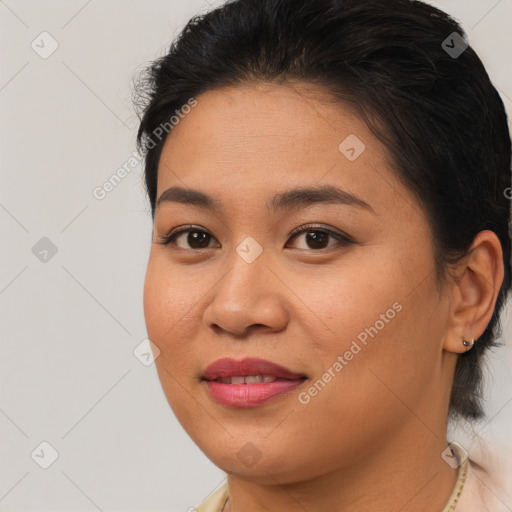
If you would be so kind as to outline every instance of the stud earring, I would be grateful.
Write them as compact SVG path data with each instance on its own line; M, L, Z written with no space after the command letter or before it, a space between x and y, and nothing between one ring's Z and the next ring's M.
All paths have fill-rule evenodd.
M473 347L474 343L474 339L469 340L471 341L463 340L463 344L466 348L467 346L467 351L468 351Z

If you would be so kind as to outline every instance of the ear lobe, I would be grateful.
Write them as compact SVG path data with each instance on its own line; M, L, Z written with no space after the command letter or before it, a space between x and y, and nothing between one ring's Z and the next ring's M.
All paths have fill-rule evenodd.
M452 306L449 330L446 334L443 346L445 350L456 353L463 353L471 349L485 330L492 317L499 292L504 276L503 255L500 241L495 233L485 229L477 234L467 256L456 265L456 272L459 279L453 285L455 289L452 295Z
M463 340L463 344L465 348L466 346L466 351L470 350L473 347L474 343L475 340L473 339L469 340Z

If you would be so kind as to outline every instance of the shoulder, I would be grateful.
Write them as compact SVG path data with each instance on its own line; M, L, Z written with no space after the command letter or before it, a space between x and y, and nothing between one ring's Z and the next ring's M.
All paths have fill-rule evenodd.
M504 490L497 487L490 476L482 467L477 464L470 462L464 488L461 494L459 503L455 512L510 512L512 502L511 497L505 494Z
M193 512L221 512L224 504L228 496L228 487L226 482L219 488L215 491L206 499L198 506L190 510Z

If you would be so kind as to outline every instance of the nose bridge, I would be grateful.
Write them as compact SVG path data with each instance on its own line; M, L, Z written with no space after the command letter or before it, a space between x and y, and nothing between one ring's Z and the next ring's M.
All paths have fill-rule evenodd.
M209 325L215 324L224 329L231 332L241 333L252 325L263 325L278 329L282 328L282 324L286 321L286 313L282 304L271 273L267 267L268 260L262 246L252 237L246 237L235 249L228 259L229 269L220 280L215 288L212 301L205 313L205 322Z
M229 297L222 297L223 302L227 300L232 303L234 308L239 307L243 307L243 304L254 305L259 299L262 292L265 293L264 288L261 284L269 281L262 279L264 275L269 272L266 267L267 263L267 259L262 246L252 237L245 237L234 249L228 260L230 269L226 276L220 281L217 296L227 293Z

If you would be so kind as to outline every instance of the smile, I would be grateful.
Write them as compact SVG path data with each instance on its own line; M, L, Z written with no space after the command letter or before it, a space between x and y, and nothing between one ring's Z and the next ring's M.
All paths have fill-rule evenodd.
M306 376L292 371L285 367L272 362L257 358L248 358L241 360L237 360L229 358L224 358L216 361L208 366L204 372L202 381L210 398L216 402L226 406L237 407L257 407L274 398L290 393L307 380Z

